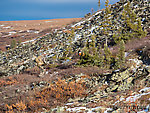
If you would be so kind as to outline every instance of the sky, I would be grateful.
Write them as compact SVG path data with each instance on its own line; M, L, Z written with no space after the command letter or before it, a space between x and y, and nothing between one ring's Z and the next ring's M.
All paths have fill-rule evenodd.
M84 15L90 12L91 12L92 7L96 12L98 9L98 0L0 0L0 21L4 21L21 20L35 20L48 19L67 18L77 18L84 17ZM105 0L101 0L101 9L104 8ZM110 4L113 4L120 0L110 0Z

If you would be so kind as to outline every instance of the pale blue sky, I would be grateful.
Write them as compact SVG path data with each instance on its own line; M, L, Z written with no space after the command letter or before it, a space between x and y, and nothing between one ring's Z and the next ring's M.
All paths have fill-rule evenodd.
M98 8L97 4L98 0L0 0L0 21L17 20L36 20L45 19L64 18L75 18L82 17L86 14L90 12L92 7L93 8L95 12ZM101 8L104 8L105 0L101 0ZM120 0L110 0L110 4L112 4Z

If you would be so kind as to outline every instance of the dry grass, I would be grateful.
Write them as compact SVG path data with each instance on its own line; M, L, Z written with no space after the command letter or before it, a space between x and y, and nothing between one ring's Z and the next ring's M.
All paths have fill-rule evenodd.
M85 90L84 85L82 80L77 82L75 81L65 82L65 80L57 79L59 80L55 81L55 83L50 85L48 88L46 88L40 92L38 93L37 94L38 97L43 98L41 97L45 97L47 98L52 97L58 100L58 101L62 101L66 100L70 98L73 98L85 95Z
M24 112L32 112L43 111L43 108L49 109L54 106L57 105L62 104L68 100L70 98L82 97L86 95L86 90L84 84L85 81L83 80L79 80L77 83L75 80L68 82L59 78L60 79L55 80L53 84L52 82L49 86L47 86L43 89L40 91L38 90L34 91L33 90L34 94L28 96L23 99L22 98L19 102L9 105L10 104L5 104L5 109L7 113Z
M18 83L17 80L11 77L7 78L9 79L0 80L0 88L2 86L6 86L16 84Z
M7 113L11 113L20 112L24 112L27 108L26 104L22 101L20 101L15 104L10 105L10 106L7 104L5 105L7 110L9 110L5 112Z

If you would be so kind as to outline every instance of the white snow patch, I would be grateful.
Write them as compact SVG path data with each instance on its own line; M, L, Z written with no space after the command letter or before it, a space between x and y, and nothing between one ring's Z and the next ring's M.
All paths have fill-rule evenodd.
M20 30L19 33L23 32L23 30Z
M85 21L80 21L82 22L79 22L71 26L72 27L79 26L83 23L85 23Z
M134 6L134 8L138 8L138 4Z
M6 26L2 24L1 26L0 24L1 27Z
M75 40L72 42L74 42L81 38L81 35L77 34L75 36Z
M93 17L93 16L89 18L88 21L90 21Z
M12 27L10 26L6 26L8 27L4 27L2 28L8 29Z
M139 92L141 93L143 90L144 92L148 90L150 91L150 87L145 87L145 88L140 90Z
M47 70L45 74L48 74L49 72Z
M37 33L38 35L39 31L35 30L27 30L27 32L32 33Z
M103 112L106 113L110 113L108 112L114 109L111 108L107 108L107 110Z
M47 23L52 22L54 21L45 21Z
M31 40L20 43L23 44L35 41L36 40L38 39L33 39Z
M137 71L135 70L140 67L142 63L142 61L137 59L129 59L129 61L132 61L136 63L136 65L134 69L133 70L133 71Z
M137 113L150 113L149 111L150 107L150 105L148 105L145 107L147 108L142 111L138 111Z
M66 105L69 106L67 105L72 105L74 103L66 103L68 104L64 104Z
M93 30L99 27L100 26L95 26L90 29L88 30L92 32Z
M9 34L13 34L18 33L14 31L10 31Z
M93 111L103 107L99 106L99 107L91 108L81 107L67 108L66 111L73 112L77 112L75 113L81 112L81 110L87 110L87 112L85 113L93 113ZM109 110L109 109L108 108L108 110ZM83 112L84 111L82 111L82 112ZM107 112L106 111L106 113L107 113Z
M96 109L102 108L100 105L99 107L91 108L92 111Z
M130 97L126 98L126 101L134 102L141 97L141 96L150 94L150 92L147 93L139 94L132 96L128 96Z
M99 11L94 15L97 15L101 13L103 11Z
M125 57L126 57L130 54L128 52L125 52Z
M85 109L86 111L86 107L73 107L75 108L70 108L66 109L66 111L73 112L79 112L82 108L82 110Z

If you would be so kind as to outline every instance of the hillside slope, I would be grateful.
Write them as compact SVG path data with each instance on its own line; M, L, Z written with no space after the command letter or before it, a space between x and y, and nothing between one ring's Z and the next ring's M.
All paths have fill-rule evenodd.
M22 43L14 48L0 54L0 76L2 76L0 83L1 87L0 110L3 112L7 111L32 112L38 111L39 112L74 112L97 112L101 113L105 112L129 112L133 111L138 112L148 112L150 108L149 104L150 102L150 59L149 49L150 50L149 42L150 38L149 34L150 18L150 2L146 0L136 0L130 1L130 9L136 13L135 19L131 25L137 25L141 20L142 24L136 28L143 30L141 32L147 31L147 36L139 38L141 35L139 31L134 28L126 29L125 36L131 36L130 34L134 33L132 38L129 40L123 37L126 43L124 52L125 61L122 65L124 67L115 67L118 56L119 46L114 38L114 34L121 34L118 29L124 30L128 26L123 18L123 12L128 4L127 0L120 0L120 2L110 6L110 12L107 18L107 9L101 10L73 25L69 25L61 29L54 29L53 31L42 37ZM100 46L102 54L98 54L98 58L104 57L104 65L99 68L100 61L98 65L93 65L97 59L93 56L95 49ZM113 62L107 64L107 56L105 52L105 45L106 41L111 54L112 51L112 56ZM86 44L90 44L89 54L83 53L83 51L87 51ZM86 64L81 65L80 61L84 62ZM17 102L17 98L21 98L19 102ZM81 52L81 56L77 55ZM21 107L17 105L21 103ZM104 28L106 31L104 34Z
M4 51L6 46L6 45L10 45L12 40L16 40L17 42L21 41L21 42L33 39L37 37L39 37L48 33L52 30L50 29L60 28L68 24L81 20L81 18L68 18L64 19L58 19L42 20L35 20L19 21L0 21L0 50Z

